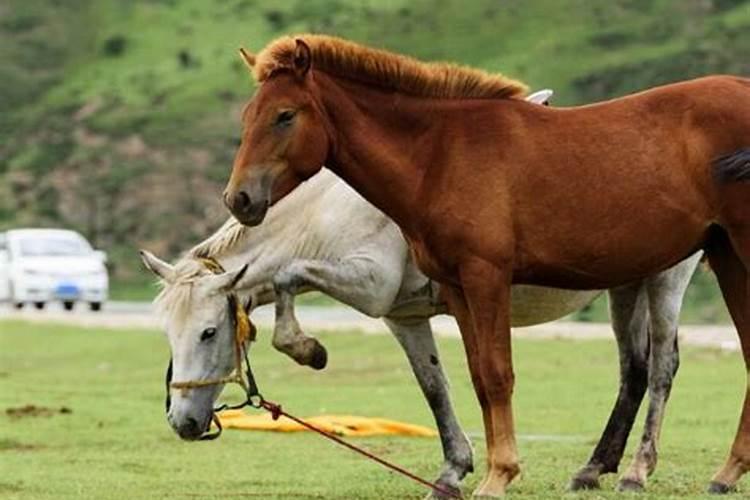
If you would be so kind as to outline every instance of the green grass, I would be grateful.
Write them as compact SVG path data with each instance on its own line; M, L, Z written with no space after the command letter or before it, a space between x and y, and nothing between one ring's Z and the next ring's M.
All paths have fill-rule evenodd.
M0 414L0 497L11 499L77 498L82 499L199 498L422 498L422 489L313 435L227 431L218 442L182 443L167 426L163 412L163 377L169 349L162 335L152 331L111 331L5 321L0 322L0 409L31 404L54 408L69 407L73 414L15 419ZM615 345L606 341L575 342L517 340L515 345L516 376L515 409L523 475L510 489L510 498L614 499L614 477L606 478L603 491L576 495L563 492L568 478L587 458L609 412L617 382ZM321 374L299 366L271 349L267 332L261 332L261 340L252 350L253 365L264 393L295 414L346 413L388 417L432 426L431 417L395 341L387 336L320 333L330 352L330 366ZM647 498L700 498L711 475L722 462L733 437L746 384L740 354L683 348L681 369L666 418L658 469L649 484ZM481 423L458 339L441 339L442 359L452 379L452 392L460 420L476 442L478 472L467 479L468 488L475 486L483 471L484 444L478 435ZM423 475L433 477L441 460L438 439L382 437L355 440L360 444Z

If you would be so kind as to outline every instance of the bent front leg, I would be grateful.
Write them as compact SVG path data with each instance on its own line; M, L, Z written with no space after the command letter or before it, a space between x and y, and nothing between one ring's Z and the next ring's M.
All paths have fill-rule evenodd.
M398 290L401 275L396 271L391 271L368 259L355 258L334 263L320 260L294 260L274 276L274 287L276 298L276 318L273 339L273 346L291 357L300 364L319 369L324 368L327 362L327 354L325 348L314 338L303 333L294 311L294 299L297 294L309 290L318 290L368 315L379 317L387 313Z
M448 382L444 373L428 318L400 319L396 320L383 318L404 350L416 378L433 414L440 436L444 458L443 466L437 483L459 493L461 481L467 473L473 471L473 452L470 442L460 426L452 405L448 388ZM440 497L439 492L432 492L435 499Z

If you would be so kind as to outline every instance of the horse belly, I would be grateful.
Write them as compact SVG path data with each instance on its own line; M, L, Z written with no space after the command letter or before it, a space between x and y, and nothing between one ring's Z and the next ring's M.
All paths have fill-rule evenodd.
M523 285L514 285L511 290L511 326L516 327L530 326L556 320L568 315L589 304L603 292L599 290L581 291Z
M700 249L704 243L710 224L707 220L704 224L669 224L638 228L630 225L622 226L617 231L611 231L592 229L589 235L573 240L563 239L544 245L540 243L531 249L514 272L514 283L527 284L578 290L607 289L641 279L665 270Z

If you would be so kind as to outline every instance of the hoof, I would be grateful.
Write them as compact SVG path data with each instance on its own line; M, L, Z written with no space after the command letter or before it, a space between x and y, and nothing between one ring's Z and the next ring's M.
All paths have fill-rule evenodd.
M437 485L447 492L440 491L433 489L430 494L426 498L426 500L451 500L458 499L462 498L461 491L458 487L438 482ZM449 492L451 494L446 494Z
M316 370L320 370L326 367L327 363L327 351L321 344L316 341L311 358L309 365Z
M571 481L569 485L569 491L595 490L600 489L600 485L598 477L590 476L575 476Z
M475 492L472 496L471 498L475 500L495 500L504 498L504 494L491 494L479 492L479 493Z
M505 497L505 488L499 488L490 489L485 483L476 490L472 494L471 498L477 500L486 500L501 499Z
M708 493L715 494L727 494L735 491L735 487L731 486L715 481L711 481L708 488Z
M644 489L644 485L637 480L629 478L621 478L616 488L620 492L642 492Z

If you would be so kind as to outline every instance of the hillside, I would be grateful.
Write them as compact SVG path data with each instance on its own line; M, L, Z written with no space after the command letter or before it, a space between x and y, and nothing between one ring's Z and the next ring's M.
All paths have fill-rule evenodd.
M62 225L79 229L100 247L110 251L115 279L123 281L143 279L133 249L142 245L170 258L208 233L226 216L218 197L228 173L239 133L238 111L253 91L251 79L237 57L236 49L242 45L255 50L281 34L308 31L331 33L424 58L453 60L505 73L529 83L532 88L553 87L558 104L573 104L602 99L661 83L717 72L750 75L750 0L616 0L608 3L579 0L540 0L525 2L438 0L214 0L155 0L131 2L112 0L9 0L0 5L0 228L22 225Z

